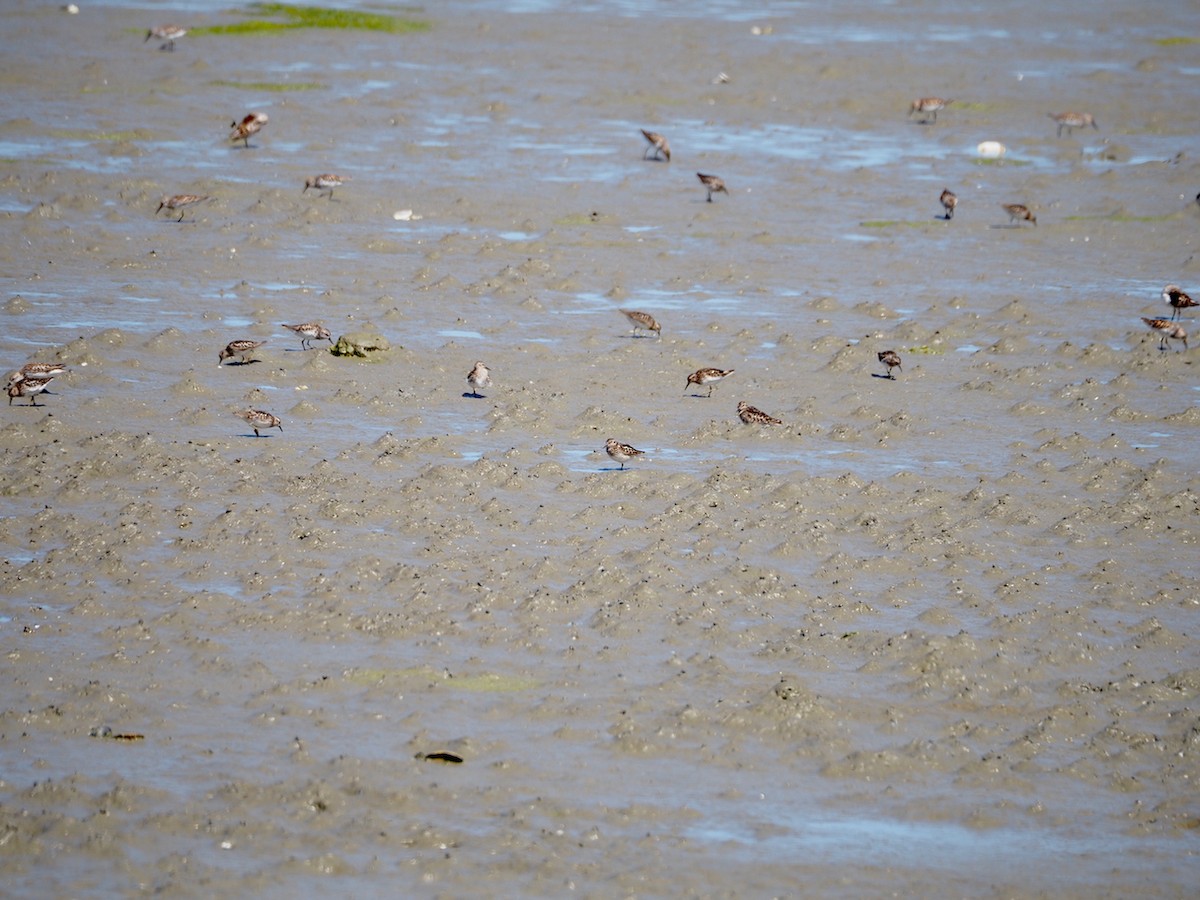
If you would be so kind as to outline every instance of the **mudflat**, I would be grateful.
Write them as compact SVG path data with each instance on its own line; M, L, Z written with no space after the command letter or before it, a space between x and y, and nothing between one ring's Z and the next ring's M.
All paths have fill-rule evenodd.
M1194 24L1175 3L1117 5L1098 28L1093 4L1065 3L1050 34L1033 3L976 8L944 3L767 8L760 18L721 6L460 4L390 11L428 26L401 32L319 27L250 35L191 33L163 51L144 32L172 17L198 29L247 19L245 11L25 4L4 11L0 87L0 353L11 370L33 360L67 364L45 394L14 398L0 417L3 683L0 717L0 870L12 895L291 895L318 889L336 896L1191 896L1199 877L1198 410L1194 354L1141 322L1173 314L1159 294L1170 281L1199 297ZM269 117L246 147L229 129L253 111ZM670 139L671 161L648 159L643 127ZM1089 112L1099 125L1062 131L1048 113ZM931 122L908 111L923 96L953 99ZM307 350L289 326L309 321L331 331ZM218 355L233 340L266 341L243 361ZM621 309L650 313L662 330L635 332ZM710 387L687 382L703 366L735 371ZM645 452L623 463L605 454L609 437ZM783 424L744 424L741 400ZM304 186L324 173L342 177L332 194ZM490 367L490 386L466 383L476 360ZM175 194L207 198L172 211L156 207ZM1038 223L1009 219L1010 203L1028 205ZM699 171L725 180L710 204ZM247 408L280 417L255 432ZM959 198L949 221L938 198L949 187Z

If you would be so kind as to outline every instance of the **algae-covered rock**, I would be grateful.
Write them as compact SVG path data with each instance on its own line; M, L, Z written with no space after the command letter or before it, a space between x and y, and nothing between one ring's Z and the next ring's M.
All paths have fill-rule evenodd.
M341 357L348 357L369 358L380 354L390 349L390 344L386 338L377 332L369 330L364 330L341 335L330 351L333 355Z

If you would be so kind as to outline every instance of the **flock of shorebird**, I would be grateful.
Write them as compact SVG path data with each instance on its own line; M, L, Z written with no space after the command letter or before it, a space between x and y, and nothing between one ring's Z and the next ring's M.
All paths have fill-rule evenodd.
M7 389L10 404L19 397L30 397L30 406L38 406L37 395L45 393L52 379L68 370L63 364L30 362L10 374ZM1161 296L1172 309L1171 319L1143 317L1143 322L1160 336L1160 349L1166 350L1171 339L1181 341L1187 350L1187 333L1178 321L1183 310L1200 305L1175 284L1164 286ZM231 123L229 141L251 148L250 140L269 120L266 113L252 112ZM235 357L242 366L256 361L253 353L265 344L266 340L239 339L231 341L219 353L218 366ZM282 431L282 419L267 411L249 408L234 412L251 426L257 438L272 427ZM922 97L912 101L908 115L922 114L921 124L936 124L938 113L955 101L938 97ZM684 393L693 386L708 388L704 397L711 397L714 385L735 372L707 366L687 376ZM1100 127L1090 113L1066 112L1047 114L1056 122L1058 138L1065 128L1069 137L1075 128ZM312 349L313 340L333 341L330 331L319 323L280 324L300 336L302 350ZM648 145L642 158L670 163L672 154L669 140L658 132L640 129ZM178 194L163 196L155 214L165 209L183 219L186 208L209 199L207 195ZM334 189L350 180L348 176L326 173L306 179L302 193L312 189L332 200ZM635 338L643 332L661 337L661 326L653 316L643 311L620 309L632 325ZM163 42L159 50L173 51L176 43L188 30L178 25L159 25L147 30L145 41L155 38ZM466 377L471 397L482 398L481 390L491 387L490 369L481 361L476 362ZM743 401L737 404L737 415L743 423L757 425L780 425L784 422ZM610 437L605 444L606 453L624 469L624 464L645 452ZM711 203L715 193L730 194L723 179L716 175L697 172L698 179L707 192L706 201ZM1029 222L1036 226L1037 218L1025 204L1001 204L1013 223ZM893 350L878 351L877 358L886 367L884 377L895 380L893 369L903 372L901 356ZM946 220L952 220L959 199L950 189L944 189L939 198Z
M709 388L706 394L693 396L712 397L713 386L734 373L734 369L725 370L713 367L703 367L688 375L685 383L684 394L693 386ZM621 309L633 327L632 336L639 337L643 331L661 338L661 325L651 314L642 311ZM785 422L742 400L737 405L737 416L743 423L751 425L783 425ZM646 453L628 444L609 437L605 445L606 453L624 469L625 463ZM886 373L885 377L894 379L893 368L902 369L900 356L893 350L877 352L878 360L885 365ZM470 383L474 370L467 378ZM483 363L476 363L477 370Z

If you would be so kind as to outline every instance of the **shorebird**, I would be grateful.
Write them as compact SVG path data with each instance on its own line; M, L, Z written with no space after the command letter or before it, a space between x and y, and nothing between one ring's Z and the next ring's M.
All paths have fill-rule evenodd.
M781 420L771 416L744 401L739 401L737 408L738 415L742 422L749 424L773 424L780 425L784 424Z
M895 376L891 369L894 367L902 371L901 359L895 351L889 350L887 351L881 351L877 354L879 361L885 365L886 369L886 377L894 380Z
M257 341L249 339L238 339L229 343L219 354L219 366L228 358L235 356L241 357L241 365L254 361L250 358L254 351L265 344L267 340Z
M249 149L249 138L260 131L269 120L268 115L264 113L250 112L240 122L236 121L231 123L230 141L235 142L239 140L244 141L245 147Z
M21 368L10 373L8 381L10 385L29 377L51 378L65 373L68 368L62 363L51 363L31 362L25 364Z
M185 208L191 205L199 203L210 198L206 195L193 195L182 194L163 196L156 211L156 215L164 208L171 212L179 210L180 214L177 221L181 222L183 220Z
M1098 125L1090 113L1064 112L1059 114L1051 113L1046 114L1057 122L1057 137L1061 137L1063 129L1066 128L1069 136L1073 133L1073 129L1090 126L1098 131Z
M1172 308L1172 321L1181 316L1183 310L1200 305L1175 284L1169 284L1163 288L1162 293L1163 300Z
M490 387L491 383L489 368L481 361L477 361L471 370L467 375L466 379L472 390L472 396L478 398L482 396L479 392L482 389Z
M1166 350L1169 339L1181 340L1186 352L1187 348L1187 334L1184 328L1179 324L1166 319L1142 317L1142 321L1150 328L1160 334L1160 350Z
M621 464L621 469L623 470L625 462L633 458L644 454L644 451L636 449L630 445L619 442L615 439L609 438L606 442L605 448L608 455Z
M187 28L171 24L152 26L147 32L144 43L153 38L165 41L159 49L165 51L174 51L174 41L181 38L188 32Z
M715 175L696 173L700 181L708 191L707 202L712 202L713 193L723 192L729 195L723 179Z
M329 199L332 199L334 188L341 186L347 181L350 180L349 176L343 176L330 173L318 175L314 177L306 179L303 193L312 188L317 190L319 194L327 190Z
M281 327L286 328L301 336L301 345L304 350L312 349L312 340L326 340L332 343L331 332L320 324L312 321L293 325L280 323Z
M256 437L261 437L259 429L267 430L271 428L277 428L282 432L281 419L277 416L265 411L248 408L234 413L247 422L253 429Z
M665 161L669 162L671 157L671 152L669 144L665 136L642 128L641 132L650 145L645 152L643 157L645 160L653 149L654 154L653 159L658 160L665 157Z
M27 396L30 398L30 406L40 406L36 401L36 395L45 391L54 376L37 376L29 375L15 381L10 381L7 390L10 406L15 398Z
M698 386L708 386L708 392L706 396L711 397L714 384L731 374L733 374L734 370L721 370L717 368L702 368L687 376L684 393L686 393L689 387L694 384Z
M927 124L936 123L938 111L943 109L954 101L951 99L945 99L937 97L922 97L911 102L909 116L919 112L923 114L928 113L932 113L932 120L928 119L924 119L920 120L922 124Z
M1010 215L1010 225L1015 222L1019 224L1020 221L1030 221L1035 226L1038 224L1035 216L1028 207L1022 204L1002 204L1002 208Z
M942 205L945 211L945 220L952 220L958 201L957 196L948 189L944 189L939 198Z
M634 310L620 309L619 311L627 317L633 327L633 334L636 336L640 330L644 330L657 333L661 339L661 326L650 314Z

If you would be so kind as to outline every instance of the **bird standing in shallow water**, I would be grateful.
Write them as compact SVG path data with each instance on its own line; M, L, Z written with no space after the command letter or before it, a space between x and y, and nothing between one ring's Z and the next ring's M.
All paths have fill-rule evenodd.
M1064 127L1068 132L1069 137L1072 133L1074 128L1083 128L1089 126L1098 131L1098 125L1090 113L1063 112L1058 114L1050 113L1046 114L1057 122L1057 137L1061 137Z
M235 142L239 140L244 141L245 147L249 149L249 138L260 131L269 120L266 113L250 112L240 122L236 121L231 123L230 141Z
M312 349L312 340L326 340L332 343L331 333L319 323L307 322L293 325L281 323L281 327L286 328L301 336L301 345L304 350Z
M948 105L954 101L937 97L923 97L912 101L909 114L910 118L915 113L932 113L932 119L927 118L919 120L922 124L934 124L937 120L937 113Z
M306 179L304 188L301 193L306 192L310 188L318 190L318 194L328 191L328 199L332 200L334 188L341 186L347 181L350 180L349 176L343 176L331 173L327 173L318 175L314 177Z
M1166 351L1169 339L1182 340L1184 352L1187 350L1187 333L1181 325L1166 319L1142 317L1142 321L1150 328L1160 334L1160 350Z
M723 179L718 176L709 174L697 173L698 178L707 190L707 202L712 202L713 193L723 192L729 195Z
M1194 300L1177 285L1169 284L1163 288L1162 293L1163 300L1172 308L1172 321L1181 316L1182 310L1200 305Z
M733 374L734 370L722 370L715 368L702 368L688 376L684 393L686 393L689 387L694 384L698 386L708 386L708 397L712 396L713 385L729 375Z
M36 406L43 405L36 402L36 395L45 391L54 376L35 376L31 375L22 377L18 380L10 381L7 390L10 406L15 398L26 396L30 398L30 406Z
M1034 226L1038 225L1036 217L1029 208L1022 204L1001 204L1010 217L1010 225L1022 221L1030 221Z
M163 196L156 211L156 215L164 208L171 212L179 210L180 214L177 221L181 222L183 220L185 208L209 199L208 195L195 195L179 194L181 195Z
M633 333L636 336L640 330L644 330L656 333L661 339L661 327L654 317L647 313L634 310L620 309L619 311L626 316L633 326Z
M187 28L171 24L151 27L147 32L144 43L153 38L165 41L159 49L163 51L174 51L174 41L181 38L187 33Z
M948 189L944 189L940 196L940 202L945 211L945 220L952 220L958 201L957 196Z
M487 388L491 386L490 369L481 361L477 361L467 376L467 381L472 389L472 396L478 398L482 396L478 391Z
M253 429L256 437L262 437L258 429L266 430L272 428L278 428L282 432L281 418L265 411L248 408L234 413L246 421Z
M67 371L67 367L61 363L30 362L10 374L8 382L10 385L29 377L51 378L63 374Z
M891 369L894 367L902 371L901 359L895 351L890 351L881 351L877 353L878 359L886 366L886 377L894 380L895 376Z
M241 357L241 364L246 364L253 361L251 358L254 350L264 345L266 341L256 341L249 339L238 339L230 342L219 354L219 366L228 358L235 356Z
M619 442L615 439L609 438L606 442L605 448L608 455L613 459L621 464L621 469L623 470L625 462L633 458L644 454L644 452L635 448L630 445Z
M671 152L669 143L664 135L641 128L641 132L650 145L645 152L643 157L645 160L653 149L654 154L653 159L658 160L664 158L666 162L670 162L671 156Z

